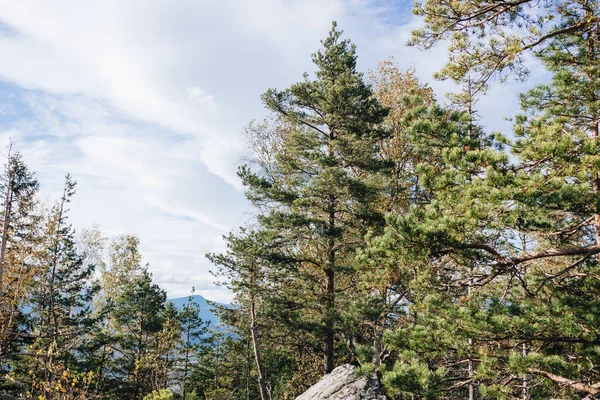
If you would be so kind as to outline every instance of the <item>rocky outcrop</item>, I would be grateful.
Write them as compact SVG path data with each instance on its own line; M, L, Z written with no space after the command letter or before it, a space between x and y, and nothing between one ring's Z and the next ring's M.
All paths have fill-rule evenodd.
M326 375L318 382L295 400L339 400L343 399L348 400L385 400L386 398L382 393L376 379L357 378L353 365L345 364L334 369L330 374Z

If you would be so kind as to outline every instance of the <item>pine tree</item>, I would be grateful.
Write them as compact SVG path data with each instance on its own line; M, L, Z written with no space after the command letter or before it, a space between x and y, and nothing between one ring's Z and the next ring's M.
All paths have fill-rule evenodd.
M115 365L115 373L120 375L123 386L120 390L122 398L141 399L146 395L161 388L156 386L155 376L158 371L158 366L156 355L152 350L156 340L164 326L164 317L166 294L158 285L152 283L152 278L149 272L145 271L142 276L135 279L123 288L118 294L114 301L114 307L112 312L115 346L117 354L113 361Z
M390 132L390 136L380 140L379 144L380 150L379 155L387 167L384 171L384 184L378 207L391 218L408 213L412 207L419 207L431 201L432 192L422 185L419 179L418 169L424 165L439 170L443 162L441 154L423 145L423 140L418 140L413 136L412 121L418 116L425 114L429 108L436 103L432 89L418 80L414 68L401 72L392 59L380 63L379 68L370 74L370 79L373 83L374 95L383 106L388 107L390 111L383 122L383 126ZM369 253L372 248L368 250L360 249L357 261L361 264L360 274L356 273L360 283L358 292L354 297L352 308L356 311L350 325L362 327L359 334L360 339L350 350L354 352L363 372L380 370L392 361L390 347L383 337L394 327L405 328L408 321L406 311L407 305L414 299L410 282L415 276L413 266L409 264L398 266L398 258L389 254L379 254ZM381 234L376 231L369 234L368 238L371 242Z
M281 124L276 130L282 150L273 156L274 164L258 171L242 168L240 174L247 188L247 197L258 207L265 207L258 219L263 227L287 238L287 248L281 250L281 258L288 259L289 287L295 288L283 294L282 304L293 304L296 321L290 321L298 327L302 326L323 343L323 371L330 372L335 364L335 341L340 331L338 323L344 308L342 285L351 284L353 254L360 245L367 229L381 222L383 217L373 208L379 188L376 176L382 165L377 156L377 141L388 133L378 127L388 112L373 98L371 89L356 70L355 47L342 38L334 24L329 36L323 43L323 48L312 57L317 68L314 81L305 74L305 80L284 91L270 90L263 95L263 102Z
M252 364L252 357L247 341L237 339L229 332L213 331L211 336L207 338L199 348L198 361L194 364L190 381L193 387L190 395L190 399L196 398L210 400L216 400L226 398L241 400L251 398L259 398L259 393L251 388L251 380L247 372Z
M229 251L225 254L209 254L208 258L220 268L217 276L224 279L230 289L236 293L235 310L224 309L222 313L225 322L237 327L252 347L260 396L262 400L267 400L271 399L270 386L265 377L265 368L262 353L262 344L259 336L270 335L262 332L270 330L263 321L264 315L262 308L271 306L270 297L267 292L276 289L271 281L276 280L273 275L273 269L268 260L270 252L265 244L270 238L266 235L246 229L242 229L236 234L231 234L226 238Z
M597 306L593 298L598 286L591 277L596 273L598 248L596 147L598 127L598 3L594 1L493 3L476 1L463 3L427 1L415 11L426 16L426 28L415 33L415 41L427 47L452 34L453 44L448 65L440 74L460 82L475 95L481 95L494 78L504 79L510 71L524 77L523 57L532 50L553 75L551 83L536 88L522 97L523 115L516 119L514 142L499 136L499 141L511 149L515 163L509 163L506 155L487 149L483 158L469 148L466 159L479 160L473 175L461 177L461 170L454 160L447 159L455 172L438 174L435 201L411 216L412 220L398 219L387 240L414 258L419 252L410 251L411 236L422 247L423 279L435 290L422 290L424 296L412 309L417 319L415 328L396 335L398 344L417 352L388 376L390 386L407 388L401 377L409 373L420 377L419 390L433 389L434 394L451 389L458 393L470 380L456 367L436 371L432 366L441 366L435 356L453 350L460 359L477 360L473 376L480 396L492 398L518 397L524 399L596 395L595 349ZM460 380L452 386L445 380L454 376ZM527 27L530 31L514 30L514 26ZM451 340L434 341L435 336ZM469 338L474 345L464 347Z
M179 320L182 334L181 337L181 343L177 350L179 359L177 363L177 375L176 379L180 385L182 393L181 396L183 400L186 400L194 390L190 390L193 386L190 378L193 371L194 362L197 361L201 349L205 343L209 334L209 323L202 320L200 316L200 307L193 299L194 288L192 294L188 297L188 301L179 314Z
M541 54L563 37L586 37L597 41L598 7L598 0L543 1L527 0L499 2L492 2L485 0L471 0L464 2L457 0L439 1L433 0L417 1L413 10L415 14L423 17L426 26L414 31L410 44L429 49L441 41L450 40L448 63L438 74L438 78L450 78L458 82L465 83L469 82L478 94L485 91L487 85L495 80L505 81L512 75L524 80L529 73L526 63L527 55L532 53Z
M387 226L383 235L370 237L371 248L365 254L365 262L388 272L381 280L392 290L391 302L399 305L383 324L392 328L385 333L388 357L383 372L383 378L390 394L408 394L441 399L448 382L456 383L455 391L461 391L469 381L461 367L470 359L468 343L471 332L466 308L462 306L468 287L468 281L462 282L472 266L450 251L469 234L484 236L489 233L478 230L486 220L480 220L477 212L482 212L465 200L471 184L474 191L481 186L486 166L505 165L507 157L490 147L491 141L479 129L474 130L468 114L447 110L434 103L431 107L415 107L402 119L403 131L413 159L417 160L412 177L410 171L407 176L415 185L404 184L402 196L409 199L409 206L388 214ZM459 394L457 398L465 398L465 394Z
M152 351L156 361L156 370L154 380L154 387L160 389L164 389L171 387L175 380L174 375L174 370L177 365L179 357L179 350L183 332L180 316L180 312L172 302L166 302L163 314L163 323L162 330L156 335L154 343L152 345Z

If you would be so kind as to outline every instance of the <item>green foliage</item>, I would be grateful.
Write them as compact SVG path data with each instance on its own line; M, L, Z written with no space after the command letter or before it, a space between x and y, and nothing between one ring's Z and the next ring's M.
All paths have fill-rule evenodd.
M33 173L29 170L20 153L14 151L11 144L8 150L8 154L5 166L0 177L0 200L1 204L0 215L1 226L0 269L0 360L9 357L11 353L18 352L20 347L26 344L28 340L24 338L27 328L27 319L23 309L31 293L31 285L33 278L33 264L30 256L39 240L38 231L40 227L41 219L36 209L38 204L37 193L39 184ZM0 374L9 375L11 365L3 362L0 365ZM0 380L0 388L5 382ZM7 382L10 388L11 383Z
M522 1L494 2L483 0L447 0L443 1L427 0L416 2L413 12L424 18L425 26L413 32L413 36L410 44L430 48L443 40L450 40L448 63L439 74L440 78L451 78L458 82L467 83L483 90L492 79L504 80L512 74L523 79L530 73L525 64L527 53L544 54L550 49L556 49L558 44L576 38L594 37L597 29L599 4L596 0L543 1L528 0ZM577 57L572 53L564 52L563 57Z
M400 360L396 362L391 370L386 372L383 381L384 385L389 388L388 393L395 396L406 394L417 394L427 399L434 399L439 397L439 386L445 376L445 371L442 367L432 371L426 364L411 360Z
M96 227L78 236L68 222L68 206L75 193L75 182L67 175L62 196L52 208L42 208L37 198L37 181L16 152L9 152L6 174L0 181L1 188L7 196L2 212L0 263L3 267L0 309L0 397L67 400L97 398L113 399L175 398L168 388L177 385L184 388L183 397L187 399L204 398L190 378L200 358L210 358L216 351L207 338L207 323L201 320L198 306L190 302L180 311L171 303L166 302L166 294L153 280L146 267L142 266L138 239L128 234L107 242ZM214 398L223 398L223 393L231 393L230 386L239 383L233 382Z
M177 316L179 324L177 326L179 341L174 348L178 354L174 358L174 363L173 368L169 370L168 374L174 374L176 382L182 387L182 398L185 400L193 400L198 396L193 388L198 385L198 382L194 382L190 379L193 373L195 367L195 361L203 354L210 350L209 327L209 323L204 321L200 317L200 308L198 304L193 301L194 288L191 295L181 311Z
M408 309L414 325L386 335L392 348L402 357L410 357L401 367L408 379L416 365L426 365L431 374L443 367L446 375L437 388L423 384L407 387L389 369L383 376L389 391L400 390L427 395L423 388L436 389L438 398L466 398L468 386L484 398L567 398L594 393L593 384L600 379L593 370L598 361L596 347L598 313L593 297L598 288L589 277L596 274L599 239L597 143L599 114L597 99L599 77L597 36L598 4L594 1L493 3L482 1L427 1L416 6L415 13L425 16L425 28L413 34L414 43L429 47L445 37L451 40L449 63L440 75L463 83L471 103L459 104L471 117L473 102L494 78L504 79L512 71L524 78L523 57L531 50L546 66L552 75L552 81L521 95L522 114L516 118L514 142L497 134L498 144L478 134L479 147L463 141L473 138L473 118L451 117L452 122L466 121L465 125L439 125L434 131L427 128L443 114L429 114L423 123L416 120L414 127L428 134L410 139L440 149L441 163L423 163L417 170L421 184L431 193L429 202L409 209L404 215L390 215L384 236L372 237L368 257L389 262L390 253L398 265L415 270L407 285L414 291ZM509 146L512 158L498 149L500 144Z
M49 210L43 221L40 246L34 255L39 269L29 302L28 322L34 327L30 332L32 341L28 348L31 353L46 355L38 360L27 357L22 360L25 365L29 366L29 372L23 379L29 381L32 387L31 392L35 395L57 391L61 378L79 372L88 372L78 353L85 350L85 334L92 331L102 316L93 314L91 306L92 300L100 288L93 280L94 266L85 264L76 250L73 230L67 222L67 205L75 191L75 182L67 175L61 200Z
M178 311L142 264L138 238L126 234L106 246L100 236L88 234L80 244L66 219L66 206L74 192L74 182L67 177L63 198L54 208L37 213L37 182L18 154L10 156L0 183L2 227L0 265L0 330L1 390L14 397L160 399L292 399L339 363L358 364L357 375L379 378L390 399L496 399L597 398L600 385L600 263L600 160L598 142L600 135L600 43L599 4L596 0L542 1L426 0L415 5L415 14L424 16L424 27L413 34L412 43L428 48L447 38L450 42L448 63L438 76L462 83L464 91L451 96L451 107L438 103L429 87L418 82L415 71L399 71L390 60L370 76L371 86L357 70L356 49L335 25L312 58L317 71L284 90L270 89L261 97L271 116L249 126L246 133L255 157L238 171L256 215L248 225L226 236L227 251L207 256L218 267L214 274L235 293L234 306L218 308L227 330L210 332L191 300ZM477 101L495 79L527 76L524 60L533 55L546 67L552 79L520 95L521 113L514 118L513 135L488 132L477 123Z
M170 390L166 389L160 389L162 390L154 391L143 398L143 400L173 400L174 398L173 394Z
M317 357L323 358L323 371L331 371L337 359L349 361L355 357L352 352L356 341L361 342L360 322L373 306L355 307L362 296L352 282L360 270L355 262L356 251L365 244L364 235L371 229L381 229L383 216L379 208L382 172L386 164L379 157L378 142L390 135L382 124L389 111L380 105L371 88L356 69L356 53L354 45L343 39L334 25L322 48L312 57L317 69L312 80L306 73L303 80L282 91L270 89L261 97L272 114L271 119L249 128L250 142L257 152L254 164L240 168L240 176L245 184L247 197L258 209L256 229L243 229L226 237L229 248L226 254L208 256L220 268L219 273L236 293L236 312L224 312L224 319L236 326L256 350L272 340L281 343L277 348L264 350L264 367L256 366L259 383L263 374L274 377L271 384L288 395L301 392L307 386L307 377L318 376ZM269 372L271 362L276 372Z

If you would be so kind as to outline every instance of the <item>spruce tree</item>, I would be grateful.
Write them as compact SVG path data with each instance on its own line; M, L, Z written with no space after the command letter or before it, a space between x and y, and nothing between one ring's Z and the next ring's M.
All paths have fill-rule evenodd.
M27 234L26 227L32 222L30 218L35 206L35 199L39 186L38 182L33 173L28 168L24 162L20 153L13 150L11 144L8 150L7 162L6 162L3 175L0 181L0 190L2 194L2 211L0 215L2 220L2 232L0 246L0 299L4 300L5 275L7 251L10 251L11 242L18 242L18 240Z
M68 204L75 192L76 183L67 174L62 198L48 213L44 221L43 245L35 254L38 272L36 276L35 288L28 305L30 309L28 317L33 328L32 334L35 339L25 357L30 366L31 389L33 394L49 399L59 398L65 384L64 379L77 379L77 373L87 373L78 359L87 334L97 322L97 318L92 312L92 301L99 288L94 281L94 265L84 265L82 256L77 253L74 238L74 232L67 220ZM68 390L72 390L78 386L74 384Z
M19 391L19 385L9 377L16 371L13 363L22 346L30 342L27 330L27 318L24 312L24 306L33 290L34 278L37 271L33 256L40 240L41 220L38 208L38 181L24 162L20 153L14 150L11 145L8 150L8 155L0 181L0 195L1 203L0 218L2 222L0 258L0 375L0 386Z

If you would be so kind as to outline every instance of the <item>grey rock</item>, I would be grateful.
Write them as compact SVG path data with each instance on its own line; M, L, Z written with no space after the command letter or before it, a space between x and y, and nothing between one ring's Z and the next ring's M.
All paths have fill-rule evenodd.
M318 382L295 400L339 400L343 399L348 400L386 400L380 389L377 379L358 378L355 373L353 365L345 364L334 369L330 374L326 375Z

